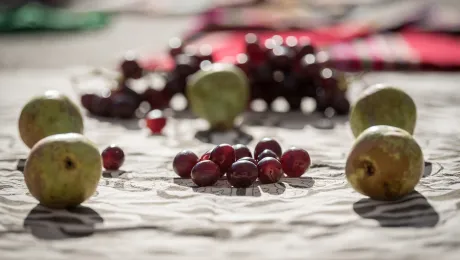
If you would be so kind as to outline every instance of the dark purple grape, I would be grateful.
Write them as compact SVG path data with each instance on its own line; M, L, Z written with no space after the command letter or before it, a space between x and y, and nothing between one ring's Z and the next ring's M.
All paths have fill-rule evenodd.
M108 97L100 97L100 98L97 103L93 103L93 107L92 110L94 114L99 116L106 117L110 117L112 114L113 103L111 98L110 96Z
M346 97L344 93L339 93L334 99L332 103L332 107L338 115L345 115L349 113L350 108L350 104Z
M250 157L243 157L237 160L238 161L249 161L255 164L256 166L257 164L257 162L254 158Z
M142 67L138 64L137 58L135 54L131 52L128 52L125 56L123 61L121 63L120 67L124 78L138 79L142 77L143 75L143 71Z
M130 88L126 85L123 84L118 87L118 88L111 91L110 96L112 98L119 96L128 96L134 100L139 103L142 101L142 97L135 91Z
M199 162L192 168L191 173L191 178L194 183L198 186L202 187L207 186L211 186L215 184L217 182L221 175L219 167L217 164L209 160L204 160Z
M175 58L175 64L174 73L183 79L185 79L192 74L199 70L199 65L196 59L185 54L178 54Z
M265 56L264 51L261 47L260 44L258 37L254 34L253 33L249 33L245 35L245 52L248 56L248 60L256 64L258 64L263 61Z
M275 46L269 54L269 60L268 60L270 64L273 68L285 71L289 70L292 66L294 61L294 54L290 48L283 46Z
M283 174L282 167L281 163L276 159L275 158L267 157L258 162L258 170L259 174L258 175L259 180L262 184L266 184L277 183L281 178Z
M111 98L109 97L101 96L94 94L84 94L81 98L81 102L83 106L84 107L92 114L98 116L108 117L111 116L112 102Z
M282 149L279 143L275 140L271 138L266 137L262 139L257 143L257 144L254 151L254 158L258 158L259 154L263 152L266 149L273 151L278 157L280 157L282 153Z
M147 88L142 95L142 99L146 101L150 104L150 108L153 110L154 109L164 109L168 107L169 105L170 99L168 95L164 92L156 90L157 89Z
M83 107L89 111L91 112L91 108L93 103L95 99L99 97L95 94L84 94L80 97L80 101Z
M123 86L111 92L110 98L112 102L111 114L116 117L123 118L130 118L134 116L136 110L139 106L141 101L141 97L139 94L128 87Z
M183 51L183 44L181 40L179 38L175 37L173 38L171 38L168 43L169 47L169 53L171 57L174 57L182 53Z
M338 81L337 76L331 68L325 68L321 70L316 83L316 111L324 112L328 108L332 106L335 97L339 92Z
M192 169L197 163L198 162L198 158L196 154L191 151L187 150L183 150L176 155L173 161L173 168L176 174L182 178L190 178Z
M287 176L292 177L299 177L303 175L308 169L310 167L311 161L309 153L303 149L294 147L285 151L281 157L280 161L284 172Z
M224 175L231 166L234 161L235 163L235 152L232 146L228 144L220 144L213 149L211 153L210 160L211 160L217 164L221 170L222 177Z
M304 36L299 38L297 46L297 51L296 60L299 60L308 54L315 54L316 52L315 48L314 47L311 42L309 37Z
M227 173L227 180L233 187L238 188L246 188L250 186L255 182L258 177L258 170L257 166L253 163L249 161L238 161L233 163Z
M317 63L316 60L316 56L313 54L306 54L300 61L299 71L303 77L316 78L319 73L321 68L321 64Z
M305 87L300 85L301 81L294 73L286 74L286 78L283 83L283 95L288 103L291 111L298 110L300 109L301 105L302 98L305 96L305 91L301 88Z
M260 161L265 158L269 157L273 158L278 159L278 157L272 150L266 149L264 150L258 155L257 160L258 161Z
M167 95L171 97L174 95L178 93L185 93L186 79L174 71L173 72L168 74L166 78L166 84L165 82L164 92L168 94Z
M334 90L339 88L339 84L338 80L337 75L334 70L333 70L329 68L323 68L320 72L318 76L320 76L318 78L319 82L317 83L325 89L327 89Z
M241 158L246 157L252 157L252 153L251 152L247 146L242 144L237 144L232 146L235 152L235 159L238 160Z
M135 114L135 112L138 107L138 103L134 100L128 96L119 96L121 95L114 97L112 100L112 115L119 118L132 118Z

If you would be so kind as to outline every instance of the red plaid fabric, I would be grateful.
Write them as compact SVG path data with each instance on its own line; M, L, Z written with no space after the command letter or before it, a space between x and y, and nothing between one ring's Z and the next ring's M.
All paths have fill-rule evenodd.
M306 29L276 30L272 28L273 23L264 22L256 23L257 19L253 19L251 24L231 22L236 21L238 17L244 17L244 11L237 16L233 9L231 14L223 9L213 9L199 17L197 27L186 34L184 38L188 45L210 44L213 48L215 61L232 61L237 54L244 51L244 35L249 32L256 33L262 41L275 35L279 35L285 38L289 36L301 37L308 36L314 45L328 53L334 67L346 71L419 70L460 70L460 37L453 34L434 33L415 26L406 26L401 29L390 31L386 30L380 31L368 23L349 23ZM147 57L144 63L148 69L170 70L174 64L166 54L156 55L152 58Z

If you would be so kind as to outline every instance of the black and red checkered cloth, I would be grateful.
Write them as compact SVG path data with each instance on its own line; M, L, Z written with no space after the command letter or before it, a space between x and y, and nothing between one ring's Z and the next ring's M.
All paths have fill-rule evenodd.
M249 32L256 33L262 41L275 35L279 35L283 37L292 36L298 37L308 36L317 47L328 52L332 66L345 71L378 71L401 70L419 70L460 71L460 34L453 32L457 29L451 27L443 32L431 24L427 21L439 21L446 15L433 18L433 14L427 15L426 10L415 15L404 17L397 22L391 23L385 27L380 24L376 25L369 21L348 22L319 26L298 28L299 22L297 24L297 28L281 29L276 26L274 22L267 19L263 22L259 19L242 19L247 16L256 15L256 12L246 12L244 8L239 9L223 7L217 7L204 13L198 18L199 24L192 28L183 38L188 45L210 44L214 49L213 57L215 61L231 61L239 53L244 52L244 35ZM166 54L147 58L144 63L148 69L170 70L174 63ZM460 31L460 22L456 28ZM259 11L257 15L262 16Z

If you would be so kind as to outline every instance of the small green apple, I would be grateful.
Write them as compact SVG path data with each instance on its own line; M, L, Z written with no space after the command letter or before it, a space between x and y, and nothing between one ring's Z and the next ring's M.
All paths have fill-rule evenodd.
M412 98L405 92L398 88L381 84L377 84L371 86L364 91L352 106L350 114L350 126L355 137L357 137L366 129L375 125L387 125L397 127L405 130L411 134L413 134L415 129L417 113L415 104Z
M210 123L211 129L226 130L231 129L234 125L235 118L243 112L247 106L249 98L249 85L247 77L243 71L233 64L221 63L214 63L190 76L187 83L186 94L193 112L198 116L205 119Z
M37 142L32 148L25 164L24 173L25 182L31 194L43 205L52 208L64 208L77 206L92 196L96 189L102 173L102 160L98 149L91 141L81 134L75 133L68 133L66 134L58 134L46 137Z
M30 101L26 103L21 112L18 123L20 136L25 144L30 148L31 148L40 140L45 137L56 134L67 133L83 133L84 128L82 115L77 106L66 96L55 90L48 90L42 95L34 97Z
M424 167L424 160L422 150L411 134L402 129L390 126L379 125L371 127L362 132L356 140L347 159L345 172L348 181L355 190L376 200L394 200L402 197L413 191L423 175Z

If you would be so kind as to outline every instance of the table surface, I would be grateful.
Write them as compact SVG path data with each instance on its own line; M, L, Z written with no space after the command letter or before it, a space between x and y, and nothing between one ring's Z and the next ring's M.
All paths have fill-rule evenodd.
M459 111L456 107L460 100L458 89L459 74L426 73L420 74L387 73L366 75L365 79L368 84L384 82L401 87L414 97L418 108L418 118L415 136L423 149L427 165L424 177L416 188L417 192L395 203L385 203L372 201L353 191L344 178L344 163L353 140L347 121L338 119L333 129L323 130L313 127L316 120L314 115L286 114L249 114L245 130L255 138L249 145L252 149L256 141L265 136L271 136L279 140L284 148L294 145L307 149L311 154L313 165L305 176L299 179L282 179L281 183L269 185L256 185L247 189L230 188L223 180L210 188L197 188L190 181L176 179L170 161L179 150L188 149L201 153L214 146L195 139L193 134L203 127L203 122L187 116L170 120L163 136L151 136L133 120L121 122L102 120L85 115L85 135L96 143L101 149L114 142L124 147L127 157L122 172L104 172L96 194L79 209L71 211L54 211L38 206L36 200L29 195L21 172L17 170L18 160L27 158L28 150L18 137L17 120L22 105L33 96L52 88L61 91L77 101L79 96L71 86L69 78L76 71L72 69L54 68L82 64L109 65L113 61L115 50L121 50L130 42L116 43L105 48L96 40L85 37L83 49L64 37L54 41L52 36L2 36L0 52L2 57L0 76L0 221L0 259L126 259L201 259L205 258L224 259L457 259L460 252L460 208ZM214 142L225 142L230 136L215 136ZM175 31L161 32L165 43L165 36L179 31L179 24ZM53 47L45 42L56 43L56 55L52 55ZM98 53L99 48L103 54L83 55L85 49L92 53ZM109 30L110 39L117 39L116 33Z
M417 187L417 192L396 203L386 203L371 201L353 191L344 179L344 162L353 140L347 121L338 119L333 129L323 130L312 127L316 117L296 114L271 115L250 115L245 130L254 137L250 147L263 136L271 136L279 140L284 148L294 145L307 149L312 157L313 166L301 179L282 179L281 183L268 185L256 184L247 189L230 188L222 179L214 187L197 188L188 180L176 179L170 161L179 150L188 149L201 153L213 147L194 138L194 132L202 127L201 120L185 117L170 120L163 136L151 136L134 121L103 121L85 115L85 134L101 148L115 142L123 147L127 156L122 172L104 173L96 194L79 209L72 211L52 211L39 206L29 194L20 171L16 170L19 159L27 157L28 150L20 140L16 123L22 105L32 96L54 86L77 101L77 96L69 81L71 70L24 69L0 72L0 123L0 228L0 251L3 259L73 259L83 256L87 259L111 259L131 257L135 254L138 260L155 256L161 259L200 258L211 256L215 259L239 258L244 259L266 258L271 259L386 259L457 259L460 249L460 182L458 153L460 142L458 135L460 113L456 106L459 100L457 86L460 79L459 74L382 74L365 76L368 83L385 82L399 86L413 96L418 106L418 120L415 136L422 147L427 164L426 175ZM279 121L277 126L257 124L252 118L266 117L263 122ZM215 142L224 142L228 136L216 136Z

